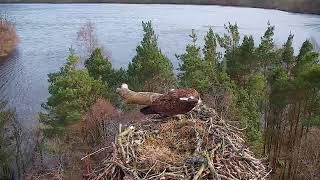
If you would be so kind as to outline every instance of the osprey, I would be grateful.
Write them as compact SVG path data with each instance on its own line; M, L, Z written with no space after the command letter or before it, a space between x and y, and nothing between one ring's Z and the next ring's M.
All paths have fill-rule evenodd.
M158 114L165 117L177 115L182 114L184 114L192 110L197 104L201 102L201 100L198 92L194 89L172 89L167 93L162 95L153 101L151 105L148 106L141 109L140 112L144 114L144 115L151 114Z

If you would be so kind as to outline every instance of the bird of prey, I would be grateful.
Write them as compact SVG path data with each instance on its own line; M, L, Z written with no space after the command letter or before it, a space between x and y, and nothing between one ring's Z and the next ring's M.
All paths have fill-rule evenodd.
M141 109L140 112L144 114L144 115L151 114L158 114L162 116L163 117L167 117L177 115L184 114L192 110L197 104L201 102L201 100L198 92L194 89L172 89L167 93L162 95L153 101L151 105L148 106Z

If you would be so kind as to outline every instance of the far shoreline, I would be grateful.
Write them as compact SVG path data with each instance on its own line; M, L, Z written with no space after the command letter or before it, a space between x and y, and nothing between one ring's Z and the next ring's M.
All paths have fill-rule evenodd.
M129 2L125 0L123 1L125 2L120 2L116 0L96 0L88 2L86 2L79 0L74 1L64 0L60 2L55 2L45 1L47 0L42 1L34 2L38 0L32 0L29 2L30 1L8 2L0 2L0 4L137 4L137 5L141 4L150 5L154 4L159 5L199 5L208 6L208 5L228 7L234 7L253 8L271 10L276 10L290 13L294 13L315 15L320 15L320 6L318 9L316 8L310 10L302 9L293 9L278 7L271 7L260 5L254 5L232 4L210 3L199 3L189 2L191 3L186 2L182 3L176 2L138 2L138 0L134 0Z

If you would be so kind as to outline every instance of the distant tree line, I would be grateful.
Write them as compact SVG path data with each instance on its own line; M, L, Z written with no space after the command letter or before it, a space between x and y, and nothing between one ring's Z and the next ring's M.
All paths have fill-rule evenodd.
M235 6L251 7L271 9L275 9L293 12L307 13L320 14L320 1L318 0L259 0L0 0L0 3L114 3L149 4L193 4L212 5Z

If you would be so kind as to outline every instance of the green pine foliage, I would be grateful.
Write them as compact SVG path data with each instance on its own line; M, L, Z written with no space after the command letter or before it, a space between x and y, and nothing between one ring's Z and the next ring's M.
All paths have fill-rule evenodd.
M96 80L101 81L103 82L106 90L108 90L108 100L114 104L119 107L122 105L121 102L120 97L115 93L115 89L121 85L121 83L123 83L127 81L126 71L122 68L121 67L118 71L117 69L113 69L112 65L109 59L103 55L103 52L101 48L96 48L85 62L85 66L87 69L90 76Z
M110 61L106 58L103 55L102 49L100 48L95 48L89 58L85 62L85 67L86 67L88 71L90 76L97 80L100 80L105 81L109 80L109 77L112 73L112 65Z
M221 54L217 52L218 44L218 35L214 33L212 28L209 28L209 30L206 35L204 39L205 44L204 45L203 51L205 64L205 70L210 79L211 83L217 83L219 78L218 79L219 73L219 59L221 55Z
M209 55L213 57L210 58L214 58L214 52L210 49L209 48L205 49L205 50L207 57L206 62L201 56L201 48L196 45L197 38L195 33L193 29L192 32L190 36L192 40L192 42L186 46L186 53L179 55L176 56L181 63L180 63L179 67L179 71L181 72L178 77L179 79L179 85L182 87L190 87L194 88L203 93L203 92L207 92L213 79L210 79L210 74L213 74L214 67L210 66L210 65L214 63L214 59L210 59ZM211 53L213 54L208 54Z
M49 74L49 90L50 96L48 99L47 103L42 106L48 111L48 114L41 114L40 119L47 125L52 128L56 130L62 130L58 132L63 132L63 128L67 125L71 124L80 120L87 111L90 106L95 102L97 98L102 97L108 97L108 91L101 80L96 80L90 76L87 69L78 69L77 65L79 62L79 57L72 52L67 59L67 63L58 72Z
M290 34L286 42L283 46L282 51L283 51L282 54L281 59L284 64L286 69L289 71L289 69L291 69L295 60L294 54L294 50L292 46L293 38L294 36L291 34Z
M254 41L252 36L244 36L243 42L242 43L238 48L234 50L234 55L232 55L230 59L226 59L227 68L227 72L230 76L237 84L241 86L245 86L250 76L255 70L256 66L254 65L258 62L256 62L255 52ZM226 58L230 57L227 54Z
M257 64L261 71L266 75L269 71L268 71L275 62L276 64L277 54L273 38L274 34L274 31L275 27L270 25L270 22L268 22L268 26L267 29L264 34L261 38L261 42L257 48L256 53L259 62Z
M163 54L158 46L157 37L152 26L151 20L147 22L142 22L143 31L144 31L143 39L140 44L136 49L137 53L128 66L128 80L129 86L136 90L156 91L160 92L175 86L175 77L173 71L173 67L171 61Z

